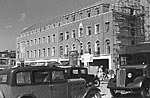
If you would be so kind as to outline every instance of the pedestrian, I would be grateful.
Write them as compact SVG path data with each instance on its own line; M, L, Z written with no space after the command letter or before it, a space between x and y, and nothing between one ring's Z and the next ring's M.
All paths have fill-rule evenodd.
M102 65L98 67L97 76L101 79L99 80L103 81L103 68L102 70L103 66Z
M106 68L104 72L105 73L104 78L106 79L110 78L108 76L108 71L110 71Z

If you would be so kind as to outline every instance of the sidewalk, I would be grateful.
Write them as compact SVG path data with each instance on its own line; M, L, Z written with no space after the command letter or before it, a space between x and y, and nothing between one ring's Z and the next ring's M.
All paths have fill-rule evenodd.
M103 82L104 83L100 85L99 89L101 90L101 94L102 98L112 98L112 94L111 96L109 89L107 87L108 81L107 80Z

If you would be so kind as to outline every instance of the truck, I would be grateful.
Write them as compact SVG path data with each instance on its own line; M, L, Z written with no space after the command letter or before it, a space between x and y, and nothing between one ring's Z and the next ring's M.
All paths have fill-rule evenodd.
M142 97L143 98L150 98L150 42L144 42L139 44L138 44L134 46L130 46L126 48L124 53L119 54L119 67L116 71L116 73L115 77L110 79L107 86L110 90L111 93L113 97L118 97L132 94L132 95L136 94L140 94Z
M87 88L85 79L81 78L75 79L66 79L65 76L65 70L61 68L50 66L19 66L17 67L13 67L0 71L0 98L101 98L100 90L97 87L93 86L88 87Z

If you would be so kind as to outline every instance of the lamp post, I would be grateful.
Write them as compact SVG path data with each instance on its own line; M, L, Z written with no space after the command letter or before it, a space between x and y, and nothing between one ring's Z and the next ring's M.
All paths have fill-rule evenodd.
M76 38L73 39L75 40L73 41L78 42L79 49L78 52L78 64L80 67L80 61L81 51L80 40Z

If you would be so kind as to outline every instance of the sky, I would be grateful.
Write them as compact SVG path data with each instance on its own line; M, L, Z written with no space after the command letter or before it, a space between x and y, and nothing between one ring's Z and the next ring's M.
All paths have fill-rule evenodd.
M0 51L9 50L15 50L16 48L16 39L24 29L32 25L46 20L51 19L58 16L64 15L68 13L78 9L95 3L96 2L101 1L99 0L0 0Z

